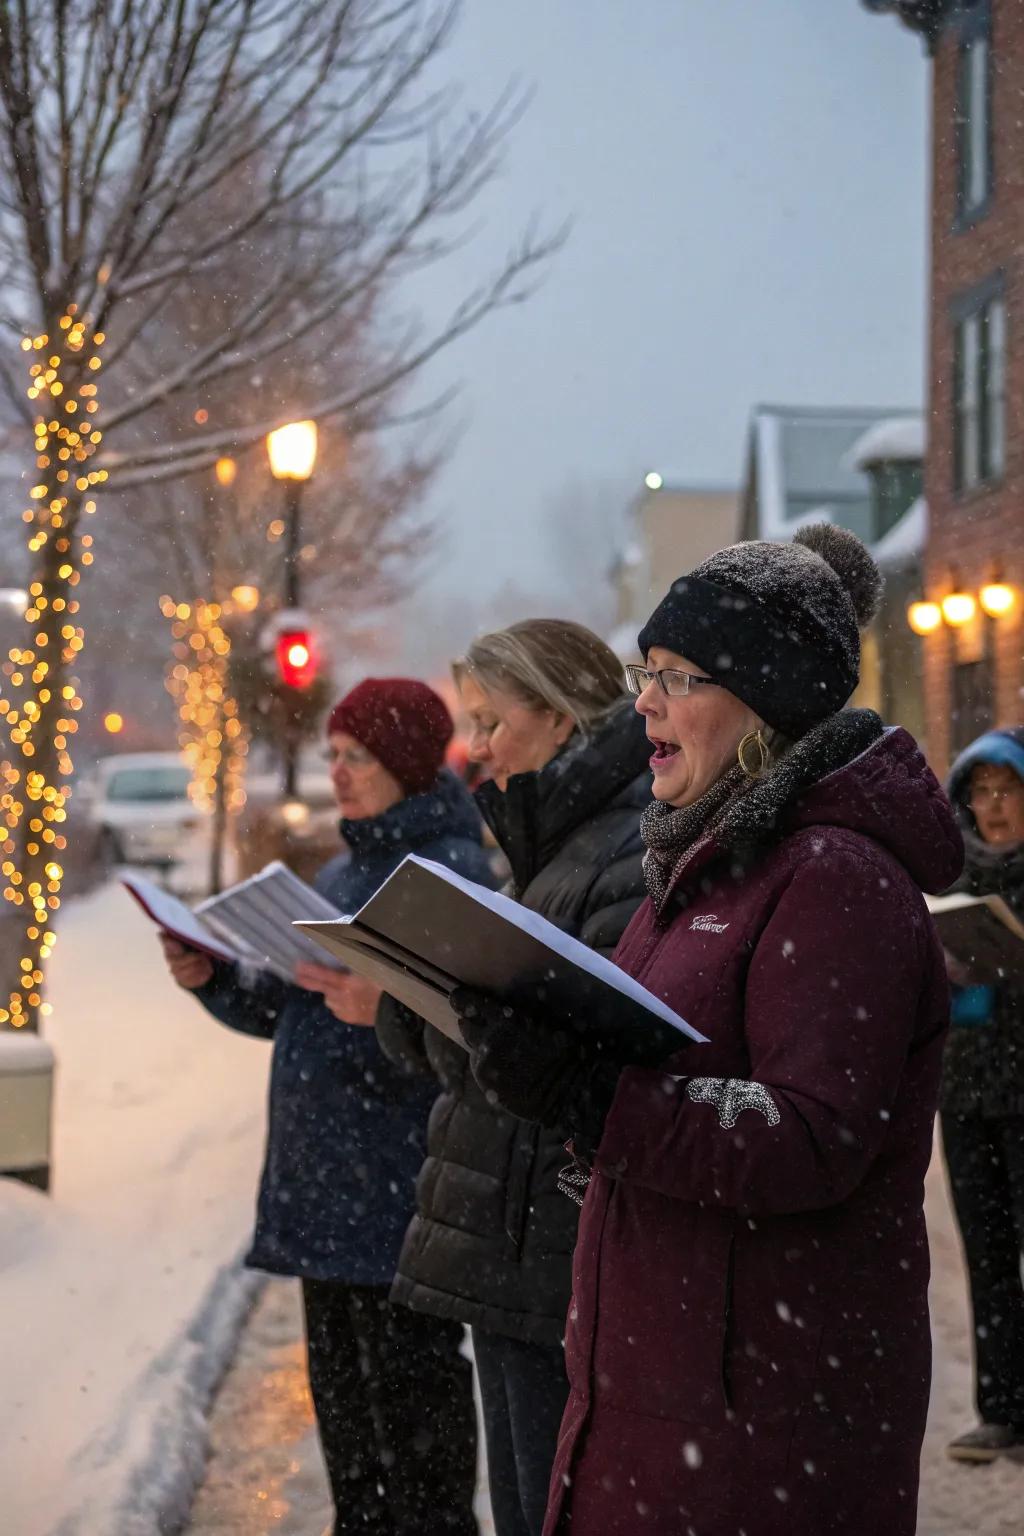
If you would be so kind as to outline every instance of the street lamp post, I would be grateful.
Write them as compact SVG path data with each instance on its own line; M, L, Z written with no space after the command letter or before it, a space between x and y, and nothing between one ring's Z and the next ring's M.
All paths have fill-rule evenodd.
M317 453L317 426L315 421L305 420L288 424L268 434L267 447L271 471L275 478L284 483L285 497L284 570L283 601L286 610L298 610L301 605L300 555L301 509L302 488L313 474ZM287 799L295 796L298 747L298 735L294 720L289 722L285 730L283 790Z

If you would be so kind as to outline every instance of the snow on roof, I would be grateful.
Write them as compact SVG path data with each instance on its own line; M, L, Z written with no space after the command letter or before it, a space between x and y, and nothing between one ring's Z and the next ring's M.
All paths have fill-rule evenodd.
M850 469L863 471L880 462L910 462L923 460L925 452L925 425L923 415L919 414L891 417L878 422L867 430L851 447L846 457Z
M925 497L918 497L889 532L872 547L872 553L877 563L884 568L907 563L920 557L925 547L928 533L928 509Z
M846 461L851 449L872 427L901 413L883 409L761 406L754 411L751 426L757 489L757 526L752 536L785 541L802 523L822 517L826 508L829 519L866 538L871 530L871 494L866 475Z

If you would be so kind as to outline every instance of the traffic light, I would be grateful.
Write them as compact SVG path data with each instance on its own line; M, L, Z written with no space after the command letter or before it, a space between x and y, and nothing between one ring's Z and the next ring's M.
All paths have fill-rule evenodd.
M318 660L311 631L305 627L291 627L279 631L275 639L275 656L279 678L285 688L302 691L309 688L317 678Z

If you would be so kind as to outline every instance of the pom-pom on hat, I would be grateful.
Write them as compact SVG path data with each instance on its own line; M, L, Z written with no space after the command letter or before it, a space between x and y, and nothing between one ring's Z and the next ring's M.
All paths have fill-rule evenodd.
M352 736L384 766L410 794L429 790L439 775L455 728L446 704L434 690L420 681L404 678L364 679L335 705L327 721L327 734L345 732Z
M864 544L850 531L828 523L801 528L790 544L750 541L721 550L675 582L640 633L638 644L644 658L655 645L685 656L754 710L766 723L794 739L845 705L860 679L860 631L876 614L883 586L881 574Z

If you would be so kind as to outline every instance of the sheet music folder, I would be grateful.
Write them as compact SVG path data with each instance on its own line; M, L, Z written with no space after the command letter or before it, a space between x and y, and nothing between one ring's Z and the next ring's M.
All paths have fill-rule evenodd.
M462 1038L448 998L458 985L482 989L514 1002L518 993L535 1000L538 985L550 996L552 1017L570 1015L586 1030L600 1031L612 1037L644 1031L643 1056L661 1060L686 1043L704 1038L663 1002L607 959L512 899L471 882L443 866L410 854L355 916L332 921L300 921L296 925L354 971L372 980L461 1045Z

